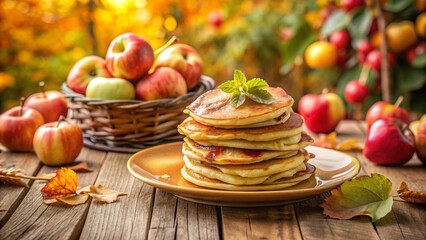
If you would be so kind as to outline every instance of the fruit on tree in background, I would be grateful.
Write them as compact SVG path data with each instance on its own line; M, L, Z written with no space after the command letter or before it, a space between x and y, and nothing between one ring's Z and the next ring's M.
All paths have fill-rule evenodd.
M45 91L44 86L44 82L39 82L40 92L31 95L25 100L24 106L32 108L36 110L42 114L45 123L57 121L61 115L66 117L68 113L68 102L64 95L60 92L55 90Z
M56 122L47 123L38 128L34 136L34 150L40 161L47 165L54 166L58 166L71 163L75 161L83 147L83 136L81 128L77 125L66 121L64 117L62 117Z
M376 50L373 50L369 53L368 54L366 58L365 63L366 64L371 68L378 72L380 72L381 68L381 55L380 51L375 49ZM390 52L388 52L388 58L389 66L392 67L395 65L395 59L394 55Z
M348 12L356 8L364 6L365 4L364 0L341 0L340 3L341 7L347 11Z
M352 80L345 86L344 93L344 97L346 101L353 104L358 103L362 103L366 100L369 95L369 91L367 86L362 82L358 80Z
M342 100L337 94L324 91L322 94L308 94L303 96L300 100L298 106L298 112L304 117L305 123L309 130L316 133L329 133L335 130L340 120L344 119L346 111L345 107Z
M414 136L407 124L395 118L387 118L385 119L380 119L373 123L371 127L368 131L363 152L364 156L369 160L377 164L384 165L402 165L411 159L415 151L415 141Z
M120 78L110 78L96 77L90 82L87 88L86 95L87 98L93 98L111 100L135 100L135 89L134 85L130 82L124 79Z
M180 73L185 80L187 85L187 89L190 90L196 86L199 81L202 74L203 68L203 62L199 54L195 49L188 45L184 44L174 44L162 51L157 58L155 62L155 67L169 67L174 69Z
M406 58L407 62L411 64L411 65L415 64L415 59L420 57L425 54L426 50L426 43L422 42L420 42L413 47L409 49L406 53Z
M304 55L306 63L309 67L314 68L322 69L325 68L329 68L335 65L338 57L336 47L328 42L324 41L316 41L308 46L305 51Z
M425 164L426 164L426 118L423 118L420 122L415 135L416 153L419 159Z
M154 61L154 53L151 46L144 38L132 33L126 33L116 37L109 45L105 59L107 68L112 75L117 78L123 78L135 83L142 76L149 71Z
M287 42L287 41L291 40L291 39L293 36L293 32L291 28L289 27L285 27L281 28L279 36L280 36L280 38L283 42Z
M362 64L364 63L368 54L374 49L373 47L368 40L362 40L364 41L360 41L358 45L358 55L359 63Z
M223 22L223 16L221 12L216 10L215 11L211 11L208 15L208 21L210 25L216 28L220 28Z
M408 124L410 123L410 119L409 114L406 110L400 107L399 106L402 101L402 100L401 96L394 105L384 101L379 101L372 105L369 109L366 115L366 119L367 127L370 128L372 124L376 121L380 119L391 118L396 118Z
M12 151L29 151L33 150L33 138L36 131L40 126L44 124L44 120L42 115L36 110L31 108L22 106L24 99L21 99L21 106L12 108L5 112L0 116L0 142L3 146Z
M416 19L416 29L418 36L423 37L423 38L426 37L426 12L422 12ZM422 1L425 2L424 0ZM425 4L426 6L426 3Z
M389 24L386 28L386 34L388 46L392 51L396 53L400 53L404 51L413 45L418 41L415 28L414 23L410 21L402 21L400 22L394 22Z
M85 95L87 86L92 79L96 77L113 77L109 72L106 67L105 61L103 58L96 56L87 56L76 62L68 74L66 82L68 87L75 92L80 94Z
M345 30L342 30L332 33L328 41L338 49L345 49L349 46L350 42L350 37L349 33Z
M179 72L171 68L167 67L160 67L156 68L154 72L146 76L139 81L136 86L136 93L137 99L144 101L159 99L164 98L172 98L185 95L187 92L187 87L184 79Z

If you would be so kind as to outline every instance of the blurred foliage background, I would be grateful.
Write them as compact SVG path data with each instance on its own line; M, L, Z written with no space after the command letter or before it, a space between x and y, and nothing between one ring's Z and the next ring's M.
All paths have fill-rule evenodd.
M360 26L347 21L345 26L337 16L331 22L330 17L339 5L339 1L318 0L296 1L263 0L245 1L233 0L219 1L169 0L0 0L0 107L2 111L16 105L20 96L27 96L38 91L37 83L42 80L46 82L47 89L59 90L73 64L78 60L88 55L96 55L104 57L110 41L121 33L133 32L147 39L155 49L165 43L171 36L176 35L181 42L191 45L199 51L204 61L204 74L212 76L218 84L232 78L234 69L239 69L246 73L248 78L259 77L266 79L270 85L283 87L297 100L304 94L309 92L320 93L325 86L334 89L341 94L344 86L350 79L357 78L361 69L357 61L352 59L356 54L354 50L348 52L348 65L321 70L310 69L304 64L303 55L305 48L311 43L339 29ZM400 76L392 86L393 96L405 95L407 100L404 106L415 112L426 112L425 85L426 77L422 68L418 68L402 63L398 71L391 76ZM396 1L388 0L387 21L414 20L424 10L421 4L424 0L406 0ZM366 106L380 99L380 89L375 88L378 76L370 78L369 87L375 90ZM362 34L357 38L372 39L370 33L358 27ZM352 21L357 13L347 13ZM360 20L370 21L375 17L372 10L372 17Z

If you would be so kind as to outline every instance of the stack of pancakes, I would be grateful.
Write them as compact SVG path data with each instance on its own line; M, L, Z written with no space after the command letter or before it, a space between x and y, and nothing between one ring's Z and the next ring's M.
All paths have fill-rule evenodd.
M273 96L273 102L269 104L260 104L247 98L243 104L235 109L230 102L231 96L219 89L209 91L202 95L185 109L185 113L191 115L178 126L179 133L185 135L183 147L184 160L185 164L181 171L183 178L197 185L210 188L229 190L274 190L289 187L309 178L315 171L315 167L305 162L312 156L305 149L313 140L302 130L303 122L301 116L292 111L293 99L283 89L269 87L265 89Z

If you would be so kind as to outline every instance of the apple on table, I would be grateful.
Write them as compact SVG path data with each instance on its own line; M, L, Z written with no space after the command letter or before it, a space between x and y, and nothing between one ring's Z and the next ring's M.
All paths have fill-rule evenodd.
M40 82L39 85L41 92L30 95L25 101L24 106L37 110L43 117L45 123L50 122L57 121L61 115L66 117L68 113L68 102L64 95L61 92L53 90L47 91L44 90L44 82Z
M342 100L337 94L325 91L321 94L308 94L303 96L300 100L298 106L298 112L303 116L306 125L308 129L315 133L329 133L335 130L339 122L345 118L346 110L344 104Z
M187 93L187 85L184 79L180 73L172 68L168 67L157 67L153 73L147 75L143 78L139 80L136 86L136 96L138 100L146 101L164 98L172 98L182 96Z
M186 82L187 88L189 90L193 89L199 81L202 74L203 68L203 63L201 57L197 51L192 47L186 44L180 44L174 44L168 47L163 51L159 54L154 63L155 67L169 67L174 69L182 75Z
M369 109L366 114L366 123L368 128L370 128L373 123L379 119L390 118L396 118L408 124L410 123L410 117L408 112L404 109L400 107L399 106L403 100L403 98L399 97L395 104L393 104L383 101L379 101L373 104Z
M68 87L75 92L80 94L85 95L87 87L91 80L96 77L112 77L111 73L107 69L104 59L100 57L96 56L87 56L76 62L68 74L66 82Z
M126 79L134 83L151 69L154 61L154 52L151 45L143 38L133 33L125 33L116 37L109 45L105 59L107 68L108 70L114 77Z
M33 146L36 154L40 161L47 165L54 166L58 166L73 163L80 153L83 147L83 136L81 128L77 125L66 121L62 115L61 118L56 122L46 123L38 128L34 135L34 142Z
M27 107L23 106L24 99L21 99L21 106L14 107L3 113L0 117L0 143L5 147L11 151L33 151L33 138L36 131L40 126L44 124L44 119L42 115L37 110Z
M398 119L392 117L377 120L373 123L368 131L363 152L364 156L370 161L380 165L401 165L409 161L415 153L415 139L413 134L406 123Z

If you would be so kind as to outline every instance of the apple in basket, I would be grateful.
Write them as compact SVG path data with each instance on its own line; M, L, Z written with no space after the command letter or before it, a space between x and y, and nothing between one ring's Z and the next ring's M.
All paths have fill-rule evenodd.
M141 77L151 69L154 59L154 53L151 46L144 38L132 33L126 33L116 37L110 44L108 48L105 60L106 62L107 68L114 77L126 79L132 82L136 82Z
M12 151L33 151L33 138L36 131L40 126L44 124L44 120L43 117L37 110L23 106L24 99L21 99L21 106L14 107L3 113L0 117L0 143L8 149Z
M42 114L45 123L57 121L61 115L66 117L68 112L68 102L64 95L61 92L53 90L47 91L44 90L44 82L40 82L39 85L41 92L30 95L25 101L24 106L32 108L36 110Z
M85 95L87 87L91 80L96 77L113 77L109 72L106 67L105 61L103 58L96 56L87 56L76 62L68 74L66 82L68 87L75 92L80 94Z
M136 86L136 95L137 99L144 101L159 99L164 98L172 98L185 95L187 92L187 88L186 83L184 79L179 72L171 68L167 67L160 67L155 69L153 73L147 75L138 82Z
M111 100L135 100L135 89L134 85L130 82L124 79L120 78L112 78L96 77L90 82L87 88L86 93L86 98L91 98Z
M38 128L34 136L34 149L37 156L44 164L52 166L58 166L73 163L80 153L83 147L83 136L81 128L77 125L66 121L62 115L58 122L47 123Z
M200 79L203 69L203 63L201 58L198 52L192 47L188 45L184 44L174 44L167 48L159 54L155 62L155 66L159 67L163 66L172 68L179 72L185 80L187 85L187 89L190 90L196 86Z

